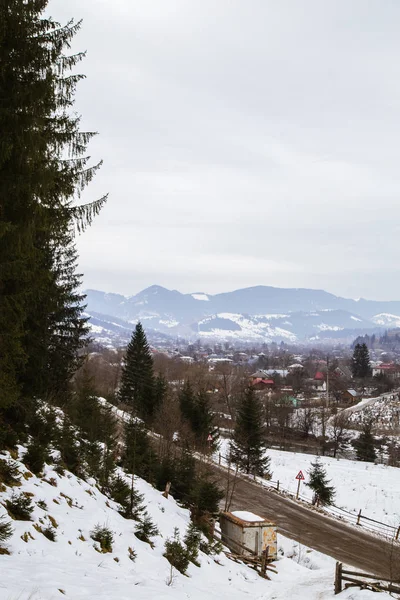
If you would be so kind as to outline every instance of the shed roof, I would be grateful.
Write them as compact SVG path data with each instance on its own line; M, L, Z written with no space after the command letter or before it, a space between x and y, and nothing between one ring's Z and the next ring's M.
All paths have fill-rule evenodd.
M275 526L275 523L272 522L249 511L234 511L232 512L225 512L221 513L221 518L224 518L242 527L257 527L261 525L268 525Z

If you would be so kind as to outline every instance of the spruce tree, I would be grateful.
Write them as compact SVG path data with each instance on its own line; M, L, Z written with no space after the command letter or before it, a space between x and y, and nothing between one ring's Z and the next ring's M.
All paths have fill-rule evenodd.
M363 424L362 430L358 438L353 442L353 446L355 447L357 460L368 462L374 462L376 459L375 441L374 437L372 433L372 422L368 421Z
M68 57L65 53L81 24L72 21L63 26L44 16L48 0L9 0L0 4L0 128L2 139L0 150L0 328L0 386L2 390L0 408L36 394L51 396L54 388L48 381L55 374L49 363L62 366L63 374L58 373L57 392L67 385L85 329L85 321L82 317L82 304L72 275L75 267L71 241L66 241L74 227L81 231L100 210L107 198L82 206L75 206L75 200L90 181L100 164L89 167L85 149L93 134L80 132L78 116L70 114L76 86L83 75L71 75L70 71L84 57L83 52ZM62 277L60 273L60 253L65 255L64 265L70 262ZM71 306L76 309L71 320ZM71 275L73 289L68 287ZM60 358L64 351L64 363Z
M131 406L135 413L146 422L151 422L154 416L158 403L158 399L155 394L155 378L154 373L153 360L143 327L139 321L128 345L125 359L125 363L122 370L121 384L119 392L119 401Z
M133 417L129 422L125 424L124 431L125 437L124 442L124 448L122 458L122 465L127 472L143 478L149 481L153 481L156 459L146 429L142 422Z
M264 437L264 411L253 389L250 387L245 391L240 400L237 412L236 421L233 437L230 448L230 454L232 462L247 473L252 473L262 476L271 476L269 470L270 458L265 454L266 448Z
M182 416L191 424L192 424L194 416L195 394L193 389L189 380L185 380L184 384L179 393L178 400L179 398L179 404Z
M334 487L329 485L330 482L327 478L326 472L320 461L318 456L315 461L316 462L311 463L311 469L309 472L310 481L306 484L313 492L312 504L317 505L332 505L335 493Z
M188 422L195 436L197 445L202 448L206 447L208 435L214 430L213 422L214 418L212 413L208 396L204 389L195 393L189 380L184 383L179 395L179 404L182 415Z
M371 376L372 371L371 370L368 346L364 343L361 344L357 343L354 349L351 366L352 374L354 378L363 379Z

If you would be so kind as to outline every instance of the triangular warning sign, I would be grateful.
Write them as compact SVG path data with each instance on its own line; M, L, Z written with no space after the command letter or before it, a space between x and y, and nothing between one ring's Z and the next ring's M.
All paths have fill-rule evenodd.
M304 480L305 478L302 471L300 470L298 474L296 475L295 479L300 480Z

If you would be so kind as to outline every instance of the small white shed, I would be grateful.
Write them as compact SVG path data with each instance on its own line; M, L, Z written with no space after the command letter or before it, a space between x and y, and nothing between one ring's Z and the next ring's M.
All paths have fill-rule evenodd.
M276 525L268 520L248 511L235 511L231 512L223 512L220 516L220 525L222 542L237 554L247 556L261 556L268 546L268 560L275 560L277 557L277 538Z

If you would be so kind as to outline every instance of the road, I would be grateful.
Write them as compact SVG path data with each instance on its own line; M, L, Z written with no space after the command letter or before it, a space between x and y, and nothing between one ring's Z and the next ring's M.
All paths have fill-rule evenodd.
M400 581L400 543L393 544L364 530L326 516L267 488L263 488L250 480L237 478L230 510L249 510L276 523L278 532L285 536L330 556L339 561L356 568L363 572L373 574L396 581ZM208 467L214 471L221 486L227 486L227 470L209 462ZM151 434L152 439L158 441L158 437Z
M362 529L331 518L304 506L267 488L263 488L249 480L237 479L230 510L249 510L276 523L278 532L285 536L330 556L339 561L368 573L382 577L398 579L400 575L400 544L393 545L384 539L373 535ZM227 476L225 471L216 466L211 468L217 472L219 481L226 484Z

